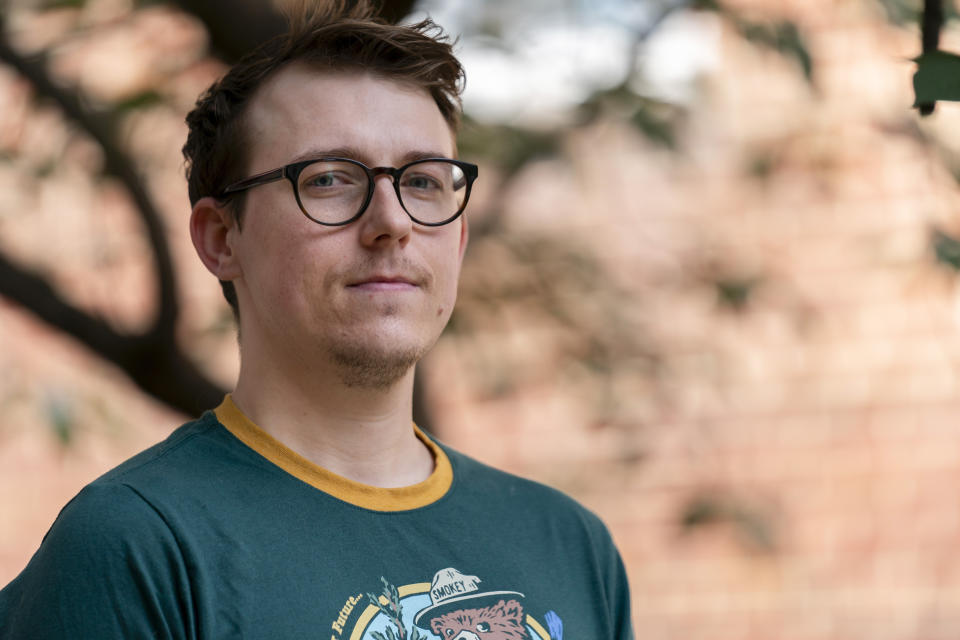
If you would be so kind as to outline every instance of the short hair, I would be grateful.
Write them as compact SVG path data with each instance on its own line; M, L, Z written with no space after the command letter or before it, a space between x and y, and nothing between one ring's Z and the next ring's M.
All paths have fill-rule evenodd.
M267 80L291 63L304 63L317 70L367 72L425 90L430 94L447 123L455 132L459 125L464 73L446 33L429 18L412 25L393 25L376 16L376 8L368 1L331 0L290 14L290 28L286 33L269 41L245 56L200 96L193 110L187 115L188 135L182 150L186 163L186 174L191 205L206 196L220 197L226 186L244 178L250 161L248 140L245 135L244 116L252 97ZM239 226L242 216L244 193L240 192L225 200ZM238 320L239 312L233 282L221 281L224 295Z

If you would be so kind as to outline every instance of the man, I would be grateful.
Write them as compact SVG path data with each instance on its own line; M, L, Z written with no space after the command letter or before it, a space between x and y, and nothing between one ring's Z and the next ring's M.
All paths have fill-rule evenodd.
M221 282L240 322L241 369L235 390L220 406L89 485L65 507L24 572L0 593L0 638L275 638L496 640L525 638L632 639L624 568L603 524L572 500L543 486L490 469L432 440L411 424L413 366L438 338L451 313L468 234L464 215L477 167L454 159L462 69L431 22L399 27L377 22L364 2L351 8L335 7L293 26L290 34L238 64L205 94L188 117L188 179L193 210L189 227L199 258Z

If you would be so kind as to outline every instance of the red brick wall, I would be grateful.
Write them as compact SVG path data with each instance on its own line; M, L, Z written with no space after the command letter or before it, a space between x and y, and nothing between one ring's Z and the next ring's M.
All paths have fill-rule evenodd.
M655 152L628 131L601 127L583 134L570 155L601 143L608 153L577 166L577 183L589 192L591 172L628 187L596 208L611 212L597 240L633 276L637 329L651 334L665 361L655 381L633 381L629 423L597 427L590 424L575 384L548 374L521 398L481 399L451 381L469 375L453 349L436 353L437 384L444 384L443 434L454 444L492 462L564 487L605 517L619 543L631 577L638 638L927 640L960 637L960 564L953 558L960 539L960 505L954 493L960 478L960 324L956 275L933 259L931 227L957 231L958 189L935 147L956 143L960 110L941 104L935 116L922 124L911 109L911 57L919 48L918 34L889 26L872 3L791 3L790 12L804 31L816 65L812 87L782 57L746 44L727 27L722 34L717 73L707 80L705 98L693 107L681 157ZM743 312L720 308L708 280L718 272L757 276L761 282ZM716 510L702 526L683 527L683 518L697 501ZM755 2L750 15L758 19L783 17L783 3ZM750 176L747 168L760 155L773 166L765 180ZM547 214L574 221L578 214L551 200ZM519 328L511 341L537 341Z
M566 489L605 518L619 544L632 581L636 635L644 639L929 640L960 638L960 564L953 559L960 539L960 505L953 494L960 477L960 326L957 279L932 259L931 225L957 232L958 189L936 147L956 143L960 110L943 104L931 120L920 123L910 108L910 58L919 50L918 34L889 26L872 2L764 2L740 3L758 20L792 16L803 28L817 67L811 87L783 57L745 43L727 27L720 30L717 71L704 80L704 96L690 107L680 155L655 149L633 130L609 121L571 135L567 160L540 166L511 208L510 228L520 234L549 222L556 233L598 246L613 278L630 292L620 305L626 320L663 358L654 374L618 370L612 383L617 401L609 420L597 420L596 379L550 354L557 335L516 318L513 325L472 345L453 335L431 355L427 370L441 438L476 457ZM118 374L4 304L0 306L0 373L4 417L0 430L0 584L18 572L64 501L97 473L167 433L180 419L140 398ZM46 420L43 389L68 389L78 408L76 442L65 451L39 425ZM513 392L500 397L478 392L470 347L522 369ZM742 312L719 306L713 279L731 276L761 279ZM187 290L196 301L219 295L207 279ZM763 180L748 170L762 160L770 170ZM685 528L684 515L706 524ZM950 33L943 46L960 50Z

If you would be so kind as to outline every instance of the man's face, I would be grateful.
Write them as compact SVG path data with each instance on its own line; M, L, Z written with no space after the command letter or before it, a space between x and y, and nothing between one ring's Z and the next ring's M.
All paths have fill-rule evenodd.
M246 194L241 232L235 228L229 234L241 275L235 282L239 297L243 350L251 347L298 376L336 371L346 384L380 387L396 380L433 345L449 318L455 299L460 266L467 239L464 219L434 229L413 223L400 205L388 175L376 178L373 199L360 219L341 227L326 227L309 220L298 208L290 183L284 180L258 186ZM300 159L323 156L349 157L371 166L399 166L423 156L454 157L454 137L429 93L370 74L320 72L293 64L268 81L254 96L245 119L249 145L249 175L270 170Z

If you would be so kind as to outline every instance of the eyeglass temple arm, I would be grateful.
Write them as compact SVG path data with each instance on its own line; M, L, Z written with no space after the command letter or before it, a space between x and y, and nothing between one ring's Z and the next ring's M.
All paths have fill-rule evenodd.
M223 190L222 195L226 195L245 190L258 185L275 181L284 178L284 168L279 168L259 174L250 177L230 185Z

